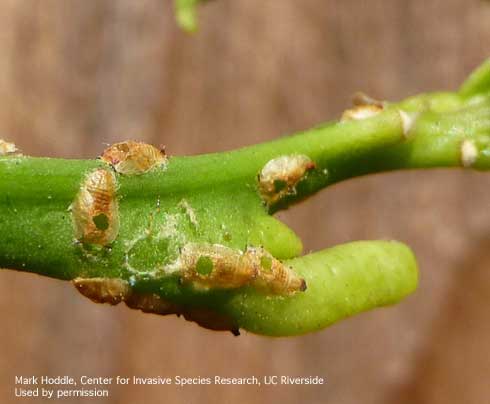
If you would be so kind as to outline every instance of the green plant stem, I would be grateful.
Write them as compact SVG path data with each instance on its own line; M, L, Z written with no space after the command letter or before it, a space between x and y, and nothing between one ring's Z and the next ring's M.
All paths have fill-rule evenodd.
M172 157L164 170L155 170L142 176L118 176L119 187L118 194L121 200L121 216L125 218L119 235L128 243L148 227L150 223L141 224L142 217L149 219L159 206L166 213L180 214L179 209L175 209L183 199L193 207L200 221L199 232L190 229L190 223L183 223L180 232L188 235L188 241L223 243L222 224L233 237L226 245L242 249L247 245L263 245L277 258L287 258L298 255L302 249L300 240L281 223L268 215L257 192L257 175L268 160L286 154L305 153L318 163L317 175L311 175L306 182L308 190L312 192L328 184L329 176L322 173L326 163L337 155L343 157L342 161L356 161L368 150L384 145L399 143L402 136L401 122L397 113L389 112L369 121L329 126L264 144L230 152L187 157ZM0 188L5 212L0 219L1 229L16 228L23 231L9 233L0 243L3 247L0 264L14 268L27 267L25 254L17 246L22 245L28 249L31 270L64 279L71 279L77 276L97 276L100 269L97 263L81 259L81 247L73 244L73 233L70 214L67 209L74 198L85 175L92 170L106 165L99 160L71 160L25 157L0 158ZM124 242L113 244L109 259L113 263L103 270L109 275L119 276L124 254ZM223 222L217 223L213 217L223 217ZM60 258L64 258L63 265L55 264ZM61 245L65 253L60 255Z
M120 227L116 240L109 247L88 246L75 241L70 206L87 174L97 168L111 169L101 160L68 160L9 155L0 158L0 267L35 273L66 280L77 278L118 278L128 281L136 293L154 293L171 302L187 307L204 307L229 317L238 326L259 334L274 335L294 335L318 330L340 319L368 309L396 302L414 290L417 278L415 261L410 251L399 243L381 242L354 243L297 258L302 250L301 240L286 226L270 215L295 203L334 183L365 174L400 169L464 166L482 170L490 170L490 98L487 92L490 73L487 63L473 74L458 93L423 94L386 107L384 111L369 119L327 124L295 135L229 152L185 157L171 157L167 165L138 176L116 174ZM236 290L200 290L180 282L178 274L165 270L178 260L181 249L189 243L218 244L242 251L248 246L261 246L305 278L309 289L290 297L265 295L249 287ZM316 164L298 184L292 192L267 208L259 192L258 175L269 160L288 155L305 155ZM407 128L407 116L412 122Z

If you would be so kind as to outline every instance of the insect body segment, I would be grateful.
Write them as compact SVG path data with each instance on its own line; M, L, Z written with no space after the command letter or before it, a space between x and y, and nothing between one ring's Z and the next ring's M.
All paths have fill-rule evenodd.
M259 189L263 199L269 205L276 203L282 198L288 195L294 195L296 192L296 186L300 181L304 179L308 171L312 170L316 167L315 163L307 156L303 155L286 155L271 160L264 166L259 175Z
M145 173L156 167L166 164L167 158L163 150L160 150L153 146L145 143L132 141L126 141L124 142L116 143L106 149L101 157L101 159L112 166L119 174L133 175L137 175Z
M260 292L279 295L287 295L306 290L306 284L304 280L262 248L249 247L244 252L221 245L215 244L202 244L192 243L185 246L182 250L180 258L181 275L184 282L191 282L195 287L233 289L245 286L251 286Z
M110 244L116 239L119 229L119 223L118 204L116 196L116 192L117 186L115 177L113 173L105 169L97 169L87 175L71 207L76 239L83 243L96 244L104 246Z

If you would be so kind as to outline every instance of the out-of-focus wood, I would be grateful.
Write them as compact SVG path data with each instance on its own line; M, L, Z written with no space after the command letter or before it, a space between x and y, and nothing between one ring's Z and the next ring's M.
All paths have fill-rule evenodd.
M487 375L490 371L490 351L488 340L490 333L490 324L487 320L490 303L489 287L490 283L490 237L487 236L473 246L461 262L456 263L455 268L458 272L454 277L447 301L442 308L440 316L434 323L429 341L417 354L416 364L411 376L399 391L395 392L393 401L403 404L415 403L426 404L437 402L462 403L478 403L487 401L489 390Z
M90 158L100 153L106 144L132 137L167 146L169 154L188 154L227 149L269 139L338 117L358 89L379 98L396 99L424 90L454 88L474 66L490 54L490 6L478 0L383 1L285 0L217 0L202 7L199 34L190 37L175 27L170 0L46 0L0 1L0 136L16 142L26 154ZM397 238L414 247L421 265L421 286L417 293L398 306L361 315L319 333L298 338L272 340L245 334L238 338L201 329L180 319L145 315L120 307L97 306L81 296L66 283L13 272L0 271L0 402L13 402L14 375L174 376L319 375L328 379L322 387L111 387L111 403L146 402L201 403L381 403L404 402L438 403L485 402L490 394L490 388L482 382L489 370L488 321L488 236L490 225L490 175L442 171L398 173L355 180L333 187L281 216L302 235L307 251L355 239ZM94 403L89 399L71 402Z

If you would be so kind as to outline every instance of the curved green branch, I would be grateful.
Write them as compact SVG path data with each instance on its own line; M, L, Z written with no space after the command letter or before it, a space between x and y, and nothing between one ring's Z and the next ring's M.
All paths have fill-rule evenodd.
M97 160L71 160L27 157L0 143L0 197L0 266L72 281L81 292L95 301L115 304L123 301L130 307L161 314L177 313L210 328L237 331L240 327L259 334L280 336L301 334L321 329L338 320L362 311L397 302L415 289L417 281L416 263L409 249L396 242L356 242L301 257L302 243L295 233L271 215L334 183L361 175L388 170L439 167L460 167L490 170L490 68L487 62L471 76L458 93L423 94L395 104L380 103L365 97L360 106L346 113L343 120L269 142L229 152L164 159L153 147L130 142L116 145Z

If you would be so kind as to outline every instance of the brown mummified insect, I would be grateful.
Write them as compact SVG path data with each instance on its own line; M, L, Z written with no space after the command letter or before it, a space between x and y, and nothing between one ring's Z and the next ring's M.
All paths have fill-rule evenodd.
M210 309L197 307L193 308L189 307L176 315L183 315L187 321L192 321L205 328L216 331L230 331L235 336L240 336L239 328L231 318L216 312Z
M258 290L268 293L279 295L290 295L300 291L305 291L307 288L305 280L297 275L294 271L275 258L263 248L257 248L249 247L245 253L254 266L258 267L258 274L253 282L253 286Z
M165 164L167 160L164 150L160 150L149 144L133 141L126 141L124 142L116 143L107 148L102 154L101 159L112 166L119 174L133 175L137 175L145 173L154 168Z
M74 278L72 282L77 290L84 296L97 303L107 303L112 305L116 305L124 301L128 307L146 312L164 315L167 314L175 314L179 312L178 305L172 303L167 301L155 294L142 294L134 293L128 282L122 279L116 278Z
M11 154L15 154L18 150L15 144L5 141L2 139L0 139L0 156L3 156Z
M132 293L125 302L129 308L140 310L145 313L149 313L161 315L169 315L174 314L178 316L182 316L188 321L194 322L205 328L217 331L229 331L236 336L240 334L239 329L233 320L223 315L205 307L199 307L181 306L166 300L155 294L138 294Z
M111 243L116 239L119 229L119 223L118 204L116 196L116 190L117 186L115 176L112 172L105 169L96 169L87 175L71 207L76 239L83 243L103 245L107 245Z
M260 173L258 178L259 182L259 187L262 197L268 205L274 204L286 195L294 195L296 192L296 185L305 177L306 173L316 167L315 163L307 156L303 155L285 155L271 160L264 166Z
M177 314L180 312L179 306L175 304L164 299L158 295L153 293L139 294L141 293L133 293L128 295L125 301L126 305L130 308L140 310L145 313L150 313L162 315Z
M127 281L117 278L75 278L72 282L77 290L84 296L97 303L104 303L115 305L124 302L129 308L139 310L145 313L149 313L161 315L168 315L175 314L179 316L183 315L186 320L195 322L205 328L218 331L230 331L235 335L239 335L239 329L233 321L227 317L211 310L211 309L199 307L183 307L164 299L158 295L151 293L142 294L134 292Z
M117 278L75 278L72 282L77 290L86 297L97 303L107 303L113 305L115 305L127 299L131 292L128 282Z
M205 288L216 288L233 289L248 285L254 287L261 292L282 295L287 295L306 290L306 284L304 280L296 275L293 271L271 255L265 249L249 247L244 252L221 245L213 244L193 244L188 244L182 249L180 257L181 275L184 282L190 282L195 286Z
M249 263L246 255L240 251L218 244L203 244L191 243L184 246L181 251L179 264L183 281L192 282L195 286L205 288L238 288L250 283L257 276L257 268Z

